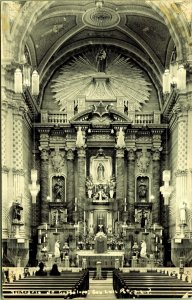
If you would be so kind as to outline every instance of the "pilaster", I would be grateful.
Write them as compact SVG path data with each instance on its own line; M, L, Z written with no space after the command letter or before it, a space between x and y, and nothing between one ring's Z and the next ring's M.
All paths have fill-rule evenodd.
M48 184L49 176L49 134L47 133L41 133L40 138L40 145L39 149L41 152L41 173L40 182L41 190L40 188L41 194L41 223L48 223L49 210L47 197L49 194L49 188Z
M135 207L134 209L135 199L135 149L128 149L127 158L128 159L127 170L128 175L127 178L128 178L127 183L127 190L128 208L128 221L131 225L132 224L134 223Z
M161 171L160 164L160 149L154 149L152 155L153 165L153 169L152 173L153 177L153 189L154 201L152 207L152 217L153 223L160 224L160 188L159 190L161 177L160 169Z
M86 174L86 161L85 156L86 158L86 152L84 147L80 147L82 148L77 148L78 163L77 164L78 182L78 184L77 199L78 203L79 221L83 221L83 217L84 205L86 198L85 188Z
M68 216L71 221L73 220L73 212L75 208L75 202L74 204L75 198L75 191L74 170L74 150L72 149L67 149L67 202Z
M123 212L124 206L125 191L124 188L124 174L125 170L124 157L124 149L116 149L116 198L118 205L118 210L119 212ZM122 218L122 214L120 214L120 221Z

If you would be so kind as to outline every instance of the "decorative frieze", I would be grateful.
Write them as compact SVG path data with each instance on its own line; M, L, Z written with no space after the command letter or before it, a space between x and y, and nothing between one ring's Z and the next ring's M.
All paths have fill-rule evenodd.
M54 148L56 149L52 152L51 159L52 164L54 172L58 173L61 172L61 171L65 165L64 153L61 153L59 149L60 148Z

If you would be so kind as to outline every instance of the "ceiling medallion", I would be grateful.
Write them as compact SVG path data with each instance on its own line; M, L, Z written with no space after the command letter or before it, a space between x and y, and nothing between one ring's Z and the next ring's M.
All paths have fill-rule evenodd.
M107 8L102 8L98 9L94 8L86 11L82 18L84 24L94 28L98 28L107 29L112 27L118 24L120 20L120 18L119 14L115 11L111 9Z

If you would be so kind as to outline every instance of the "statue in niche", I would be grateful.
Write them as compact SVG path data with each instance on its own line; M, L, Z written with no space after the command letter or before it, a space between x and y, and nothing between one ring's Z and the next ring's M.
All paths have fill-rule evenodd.
M186 224L187 220L186 221L187 204L183 201L180 207L180 218L181 224L184 224L182 225Z
M97 168L97 180L99 181L103 181L105 178L105 174L104 176L105 170L105 169L102 163L99 163L98 167Z
M23 209L23 208L20 203L16 200L13 206L13 220L21 221L21 212Z
M106 68L106 59L107 55L105 50L104 49L100 49L102 50L99 50L98 54L96 55L97 69L98 72L105 72Z
M140 184L139 187L138 191L139 199L140 202L146 202L147 190L147 186L144 184Z
M55 200L57 201L61 201L62 198L63 184L62 180L58 177L56 182L53 187L54 197Z

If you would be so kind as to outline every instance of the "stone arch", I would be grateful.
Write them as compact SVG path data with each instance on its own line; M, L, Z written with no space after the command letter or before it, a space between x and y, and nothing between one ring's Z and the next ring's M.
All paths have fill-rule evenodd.
M169 1L165 1L162 3L156 2L150 3L151 7L160 15L162 16L165 22L166 26L167 26L176 46L177 50L178 60L182 61L187 60L187 51L192 53L192 50L188 50L189 46L188 46L187 42L189 35L189 31L187 28L187 23L183 15L183 13L178 13L176 10L176 6L171 4L167 2Z

